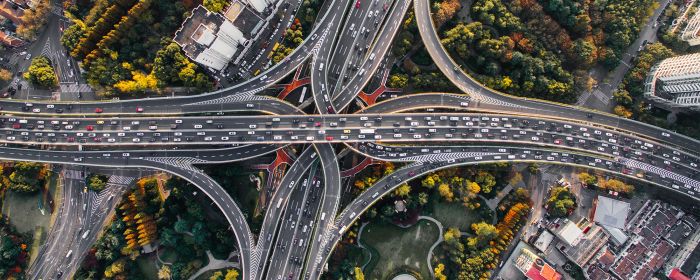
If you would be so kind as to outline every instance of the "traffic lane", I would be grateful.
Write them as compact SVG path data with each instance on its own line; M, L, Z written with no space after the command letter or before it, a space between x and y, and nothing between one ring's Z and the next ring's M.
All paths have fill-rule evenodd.
M328 65L328 70L330 70L331 76L335 76L337 70L345 68L353 55L352 51L358 39L357 34L361 38L363 34L359 34L365 27L364 23L372 11L370 5L366 4L363 6L361 2L360 6L352 5L355 7L346 18L345 24L339 34L335 50L331 55ZM331 95L333 94L331 85L329 84L329 90Z
M368 83L371 78L370 73L374 73L381 63L382 58L384 57L397 33L401 23L410 5L411 1L398 1L393 4L390 15L387 19L387 23L383 25L379 34L377 43L371 48L377 59L368 59L363 62L358 73L352 77L348 85L335 95L332 100L333 107L339 110L344 109L356 96L363 87ZM368 75L365 75L365 70Z
M357 29L349 30L348 35L352 35L354 31L358 33L352 40L348 40L339 51L344 60L336 63L339 68L335 71L331 69L332 74L328 79L337 81L334 86L329 85L329 90L331 91L331 95L335 95L335 89L344 87L344 83L349 78L347 72L353 74L356 70L355 66L360 65L364 58L369 56L368 52L373 42L377 39L379 23L383 23L389 9L383 9L378 5L379 1L372 1L368 8L367 17L362 19Z
M335 217L339 207L341 190L339 166L337 158L331 145L327 144L318 144L313 146L317 149L323 167L324 177L323 197L320 203L320 211L321 215L316 222L316 227L313 238L309 238L309 245L310 245L307 263L312 265L311 270L314 270L316 259L316 252L323 241L326 234L333 221L333 217ZM309 272L307 264L304 268ZM322 240L319 240L319 235Z
M279 221L285 209L289 209L289 195L296 189L298 185L303 185L300 179L312 165L316 158L316 150L307 147L292 165L287 173L282 180L272 196L270 205L269 205L265 215L259 236L263 237L256 246L256 251L260 253L260 260L267 260L273 243L276 239L272 237L277 231L279 225ZM259 273L263 273L265 266L265 262L261 262L258 266Z
M623 155L632 152L639 156L642 161L644 157L653 158L671 167L671 162L683 164L688 168L697 166L696 160L675 150L615 134L609 131L552 122L548 123L541 121L530 124L529 120L505 121L506 117L454 117L441 116L428 120L408 120L396 118L397 122L383 122L379 127L370 129L344 126L340 128L316 131L303 129L295 130L273 128L260 130L248 138L256 137L258 142L267 139L285 141L290 138L291 142L306 143L318 133L320 140L333 141L337 139L351 141L379 140L388 141L477 141L497 138L514 142L529 142L546 144L566 145L573 149L581 148L585 149L596 148L601 152L610 152L615 155ZM217 144L237 143L245 141L251 130L241 131L229 131L216 130L207 132L194 130L181 130L176 132L143 132L133 131L116 135L120 142L132 145L132 139L141 139L141 137L173 137L173 141L179 137L188 138L190 145L198 144L202 141ZM71 144L71 137L83 137L81 131L57 137ZM427 122L427 126L418 127L418 122ZM399 128L406 123L411 123L410 128ZM83 145L102 145L100 141ZM464 122L468 128L458 127ZM232 135L245 135L229 138ZM369 121L363 124L374 124Z
M290 198L290 203L292 207L287 209L294 211L287 211L289 219L284 219L277 241L279 243L283 238L286 245L289 244L289 249L276 250L272 257L273 263L278 261L281 265L270 271L267 275L278 276L289 275L288 268L300 265L304 256L305 242L305 238L302 234L308 230L308 212L312 205L310 204L314 193L320 187L314 187L314 183L302 188L298 188L294 191L297 195L292 194ZM309 173L306 179L310 182L316 181L314 179L318 170L316 162L313 169Z
M482 152L496 150L500 153L507 153L508 156L494 155L492 160L524 160L531 159L557 163L557 158L561 157L561 162L581 165L585 165L590 168L596 168L621 173L626 176L648 181L665 187L669 187L677 190L686 189L682 191L692 196L700 190L700 183L673 169L663 169L654 165L623 157L607 157L597 154L586 152L572 152L559 149L546 149L536 146L513 148L503 147L481 147ZM426 158L438 158L450 161L459 156L461 148L461 154L471 151L470 148L460 147L428 147L424 146L407 148L405 147L399 148L407 154L402 158L398 158L389 151L389 147L367 143L368 145L359 147L359 152L380 160L409 160L414 161ZM523 152L519 156L515 153ZM492 159L486 155L485 159ZM484 160L478 157L474 159Z
M162 133L153 131L164 129L171 132L179 127L193 127L200 130L233 128L244 129L255 129L263 126L267 127L301 129L324 129L328 126L332 127L346 127L360 124L365 128L394 126L399 127L414 123L406 121L413 115L418 122L422 118L460 118L464 120L466 116L471 116L470 120L474 120L475 114L456 114L444 113L440 114L432 113L427 114L416 113L411 115L407 114L402 115L398 114L390 116L382 123L381 115L344 115L320 117L309 116L305 119L300 116L271 116L229 117L225 116L214 118L210 117L188 118L152 118L105 119L97 118L82 120L78 119L54 120L49 122L40 118L6 116L0 120L13 128L3 127L0 131L18 131L22 133L29 133L35 128L39 130L48 126L56 131L47 133L69 132L74 131L78 133L94 133L105 130L118 133L120 129L130 131L125 133ZM559 119L543 121L534 117L511 115L493 115L489 118L503 119L510 118L540 123L542 128L556 127L558 129L568 126L574 129L587 129L612 133L615 138L623 135L625 131L610 129L604 129L588 122L576 122ZM452 96L434 95L430 98L450 99ZM453 103L459 102L460 106L466 103L460 98L456 98ZM440 119L433 122L442 123L446 120ZM506 125L496 121L496 126ZM633 135L645 139L638 134ZM393 102L384 104L398 104ZM423 94L424 99L429 97ZM42 133L41 131L31 133ZM388 105L382 108L387 109ZM374 122L370 121L370 116Z

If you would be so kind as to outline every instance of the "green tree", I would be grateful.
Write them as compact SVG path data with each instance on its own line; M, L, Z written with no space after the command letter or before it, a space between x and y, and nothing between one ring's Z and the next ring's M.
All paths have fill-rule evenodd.
M422 192L418 194L418 204L421 206L423 206L428 203L429 199L428 193Z
M34 58L31 63L27 72L24 74L24 78L34 85L45 88L51 88L57 86L58 80L53 68L48 58L44 56L40 56Z
M574 41L573 46L574 62L577 68L582 68L586 69L592 67L597 61L597 48L594 43L581 38Z
M389 77L389 80L387 84L387 85L392 88L404 88L407 86L408 82L408 76L404 74L394 74Z
M9 189L14 191L23 192L33 192L38 190L43 184L46 171L44 164L31 162L17 162L13 167L12 172L9 176Z
M553 187L550 191L550 195L547 201L547 210L550 215L554 217L563 217L568 216L570 212L574 210L576 206L576 201L574 196L568 187Z
M481 192L486 193L490 193L493 186L495 186L496 182L495 177L490 173L486 171L480 170L477 174L476 179L475 177L475 182L480 186Z
M203 3L204 7L208 10L212 12L221 12L228 3L228 1L222 0L204 0Z
M482 221L482 222L472 224L471 227L474 232L479 243L482 246L487 244L498 236L498 231L495 226Z
M578 174L578 177L580 181L589 186L594 186L597 182L597 177L586 172L582 172Z
M94 191L99 191L103 190L106 186L108 178L107 176L99 174L92 174L88 176L88 188Z

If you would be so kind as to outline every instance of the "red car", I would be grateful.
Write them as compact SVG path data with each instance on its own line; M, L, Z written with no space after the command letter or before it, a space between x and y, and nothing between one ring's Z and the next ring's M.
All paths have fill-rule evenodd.
M360 7L361 1L359 0L357 0L356 5L355 5L358 10Z
M21 124L17 123L14 123L12 127L14 128L12 129L17 129L21 128Z
M319 122L317 122L313 125L316 127L320 127L321 125L321 123Z
M143 108L141 107L137 107L136 110L136 112L140 112L138 113L143 112Z
M89 131L93 131L94 127L92 125L88 125L87 127L86 125L86 130Z
M67 140L69 142L74 142L75 140L75 138L73 137L68 137Z
M326 136L326 140L329 141L333 141L334 137L333 139L333 136Z
M95 113L102 113L103 111L103 109L101 108L95 108Z

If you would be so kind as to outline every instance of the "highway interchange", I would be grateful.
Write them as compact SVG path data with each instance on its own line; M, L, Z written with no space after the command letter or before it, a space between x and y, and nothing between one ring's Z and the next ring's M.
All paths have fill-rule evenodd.
M349 1L332 0L305 41L286 59L258 76L238 85L199 96L82 103L64 103L0 101L4 115L0 119L0 159L111 167L140 167L165 171L184 178L207 194L223 213L230 224L238 245L243 279L318 279L333 248L347 228L371 205L400 184L434 170L458 165L510 161L576 165L618 174L664 187L694 197L700 194L699 174L700 148L698 141L660 128L606 114L554 103L506 96L485 87L460 70L441 44L430 17L428 0L413 1L419 31L429 53L442 72L465 94L427 93L391 99L352 113L341 114L368 83L380 65L410 6L411 1ZM239 207L219 184L193 165L240 161L271 153L290 144L308 146L290 168L270 199L260 234L252 233ZM369 188L343 209L339 209L341 191L338 161L334 148L348 148L363 155L381 160L408 163ZM310 57L313 99L318 115L309 115L287 102L259 94L308 62ZM257 112L261 115L235 115L237 112ZM44 276L59 271L54 267Z

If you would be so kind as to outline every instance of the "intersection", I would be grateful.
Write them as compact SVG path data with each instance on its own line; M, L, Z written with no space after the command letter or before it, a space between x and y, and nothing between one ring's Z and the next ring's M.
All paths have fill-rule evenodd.
M485 87L460 69L442 46L432 22L428 0L394 1L386 9L371 2L358 11L355 5L342 5L335 0L303 43L285 60L254 78L229 88L197 96L98 102L70 102L59 103L0 101L2 112L0 134L0 159L110 167L139 167L160 170L182 177L206 193L224 214L236 237L243 279L318 279L335 245L347 229L370 206L402 183L432 171L458 165L499 162L535 162L581 166L630 177L696 198L700 197L700 148L697 140L653 126L607 114L556 103L508 96ZM398 97L350 113L347 109L380 66L412 3L419 31L428 52L445 76L464 93L425 93ZM194 165L240 161L271 153L290 144L308 145L282 180L272 197L259 235L252 233L236 203L219 184ZM344 147L370 158L408 164L373 185L343 209L339 209L340 171L334 146ZM264 90L294 72L310 61L311 89L317 114L309 114L285 101L262 95ZM255 115L236 115L241 112L259 112ZM299 212L303 203L308 211ZM435 108L445 111L423 112ZM216 114L212 116L196 115L202 113Z

